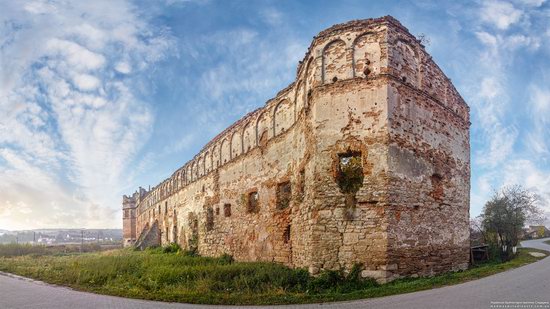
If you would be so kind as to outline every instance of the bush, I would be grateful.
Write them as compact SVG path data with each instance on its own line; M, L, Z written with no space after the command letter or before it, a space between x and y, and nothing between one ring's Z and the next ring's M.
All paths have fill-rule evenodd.
M319 293L325 290L327 290L337 286L341 282L343 281L343 276L341 271L328 270L323 272L318 276L309 281L307 288L308 293Z
M234 260L233 256L225 253L219 257L220 263L220 264L224 265L228 264L232 264L234 261Z
M196 250L182 250L178 253L181 255L188 257L196 257L200 256L197 252Z
M179 244L175 243L170 243L170 244L163 247L162 252L165 253L177 253L181 251L181 248Z
M319 276L314 278L309 281L307 288L307 293L317 294L325 292L330 292L347 293L353 291L376 286L378 285L374 279L370 278L362 278L361 276L362 264L355 264L347 275L346 275L342 269L337 271L335 270L329 270L322 272Z
M163 248L159 246L153 246L149 247L146 247L144 251L147 253L152 254L160 254L164 253L163 250Z

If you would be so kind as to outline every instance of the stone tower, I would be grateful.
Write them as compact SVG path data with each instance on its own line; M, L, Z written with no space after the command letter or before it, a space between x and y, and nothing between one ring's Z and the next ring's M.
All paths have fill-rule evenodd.
M136 206L136 233L144 240L149 233L161 234L160 243L178 242L184 247L209 256L227 253L242 261L275 261L294 267L306 267L313 275L324 269L350 268L357 263L363 264L363 275L385 281L412 275L427 275L466 268L469 260L469 200L470 178L469 135L469 108L452 84L414 36L394 18L388 16L339 24L321 32L314 39L303 60L298 66L296 80L259 109L248 114L214 138L193 158L164 181L146 193Z
M136 240L136 209L137 205L136 200L137 197L135 193L134 195L130 196L123 195L123 245L126 247L134 244Z

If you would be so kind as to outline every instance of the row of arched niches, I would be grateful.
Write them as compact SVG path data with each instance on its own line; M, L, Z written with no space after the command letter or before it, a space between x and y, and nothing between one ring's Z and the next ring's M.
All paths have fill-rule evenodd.
M244 154L278 136L291 128L303 110L308 107L308 92L315 87L353 78L374 78L380 74L389 74L408 85L435 94L445 93L444 98L436 98L441 101L446 101L450 91L456 92L445 76L433 62L423 60L427 55L413 37L407 34L394 33L392 38L390 32L378 27L375 31L348 32L323 38L316 38L305 58L299 65L297 81L278 94L276 98L267 102L266 106L247 115L220 134L204 147L201 152L171 176L149 192L143 201L149 207L169 196L180 189ZM392 43L385 43L386 39ZM390 50L387 46L394 46Z

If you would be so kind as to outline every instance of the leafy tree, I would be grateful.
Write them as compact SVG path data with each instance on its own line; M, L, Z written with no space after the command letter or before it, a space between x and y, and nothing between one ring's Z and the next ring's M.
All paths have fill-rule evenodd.
M484 233L490 242L502 249L501 258L507 261L512 255L512 248L517 246L523 226L528 222L539 222L543 220L541 208L537 205L540 200L538 196L532 192L520 186L517 185L503 188L500 192L495 192L491 198L485 205L481 216Z
M536 235L540 238L543 238L545 235L545 230L544 226L539 227L537 230L537 234L539 235Z

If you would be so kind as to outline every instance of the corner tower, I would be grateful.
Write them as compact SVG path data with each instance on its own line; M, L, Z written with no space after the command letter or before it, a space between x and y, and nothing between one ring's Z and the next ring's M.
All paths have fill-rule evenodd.
M130 246L134 244L136 240L136 213L137 201L136 199L137 197L135 193L134 195L130 196L123 195L123 243L124 247Z
M316 37L310 50L311 59L308 65L313 68L309 105L315 151L313 156L315 204L311 211L315 221L312 236L313 250L310 271L315 272L320 269L350 268L354 263L361 263L365 268L362 274L384 281L410 275L427 275L466 268L469 260L469 196L470 185L469 109L450 81L433 61L420 42L392 16L378 19L355 21L331 27Z

